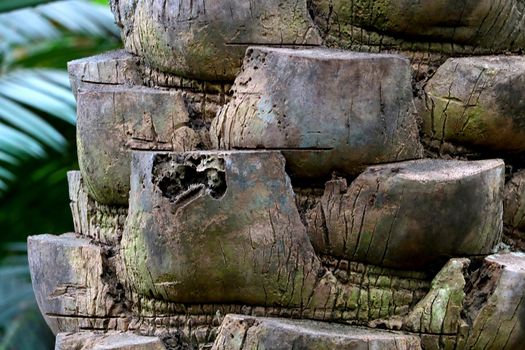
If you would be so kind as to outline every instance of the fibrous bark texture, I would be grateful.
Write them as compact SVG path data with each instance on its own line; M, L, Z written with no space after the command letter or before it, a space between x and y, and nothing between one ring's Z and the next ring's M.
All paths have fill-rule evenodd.
M463 345L465 349L518 349L523 347L525 335L525 253L509 253L489 256L484 259L482 267L474 273L469 284L466 289L467 295L464 305L464 315L469 326L467 335Z
M521 251L525 251L525 171L521 170L512 175L512 176L505 186L504 195L504 221L506 238L512 246L518 247Z
M85 188L80 171L70 171L68 174L70 204L75 232L84 236L92 239L97 242L110 245L114 245L120 242L127 214L127 206L110 206L101 204L91 198Z
M83 89L90 86L90 84L109 85L142 85L142 78L140 70L140 58L132 55L122 50L119 50L83 59L72 61L68 63L68 68L71 86L71 88L76 97L79 89Z
M163 303L159 300L142 301L137 310L127 306L131 292L119 287L118 278L110 269L121 263L118 257L112 257L101 248L90 244L88 240L68 235L57 237L46 235L30 238L29 253L32 276L39 305L48 322L55 332L77 332L81 330L132 330L151 335L160 334L165 344L189 349L212 342L219 335L214 346L239 346L236 340L225 334L233 334L237 339L242 331L251 342L265 344L274 340L273 333L291 341L325 344L327 349L343 344L355 336L362 341L393 341L385 333L386 339L360 331L343 333L344 328L331 323L288 322L284 320L264 321L241 317L223 318L228 312L259 316L298 317L331 321L356 320L356 314L350 311L340 313L321 309L314 312L299 309L242 305ZM429 287L422 275L339 261L335 274L340 279L346 274L345 285L357 291L358 299L353 299L351 294L338 295L337 303L346 300L368 308L358 310L376 319L367 325L400 329L420 336L423 349L455 347L459 349L518 349L523 339L523 312L525 256L519 252L487 256L480 264L471 262L467 259L451 259L436 276ZM405 301L411 293L419 294L418 302L404 308L400 305L400 314L392 315L375 308ZM104 341L110 334L68 336L62 341L86 343ZM412 338L396 333L393 338L400 337L401 344L413 345ZM330 284L326 271L320 283ZM406 294L401 293L403 289L421 288ZM324 260L325 266L333 266L333 262ZM56 275L58 265L63 273Z
M488 254L499 240L502 221L503 166L501 161L465 161L421 160L370 167L348 186L343 178L327 182L324 194L313 194L313 204L305 207L295 196L291 181L285 171L285 159L279 151L200 151L177 153L135 151L132 158L130 204L125 225L120 222L125 214L113 216L103 210L114 207L101 205L84 191L80 172L69 173L72 208L79 233L100 243L72 235L35 237L30 239L29 250L33 281L41 309L55 332L73 332L81 330L116 330L163 336L163 340L190 349L213 342L226 313L240 313L256 316L289 317L341 322L352 322L373 327L383 326L420 334L423 348L431 348L436 344L465 344L477 330L478 318L506 317L477 310L485 304L471 306L470 300L477 300L477 289L468 289L478 276L489 275L491 270L484 265L472 274L467 259L451 260L431 282L431 271L451 256ZM276 332L301 344L310 343L310 337L279 326ZM341 342L355 343L329 332L330 336L311 342L331 349ZM419 213L443 214L427 226L415 225L423 220ZM356 217L361 231L348 230L344 224L346 215ZM454 241L440 239L434 226L446 231ZM479 206L461 206L466 194L475 195L470 201ZM252 342L266 342L260 332L255 332ZM427 210L419 198L433 200ZM58 268L68 272L50 279ZM518 255L514 263L519 266L524 260ZM395 270L387 266L419 271ZM50 256L61 256L51 263ZM87 338L88 343L97 339L93 336ZM327 324L318 326L336 329Z
M525 46L525 36L520 28L523 22L525 6L521 0L507 0L499 2L488 0L467 0L463 1L433 0L414 1L408 0L359 0L350 2L345 0L309 0L311 12L326 38L328 45L343 45L350 49L362 50L400 49L409 51L436 52L442 54L473 54L518 51Z
M60 236L45 235L29 237L28 242L28 253L33 285L37 301L41 311L53 332L73 332L82 329L121 329L126 327L125 303L120 302L118 283L111 274L105 261L107 257L103 248L91 243L89 239L76 238L74 234L67 234Z

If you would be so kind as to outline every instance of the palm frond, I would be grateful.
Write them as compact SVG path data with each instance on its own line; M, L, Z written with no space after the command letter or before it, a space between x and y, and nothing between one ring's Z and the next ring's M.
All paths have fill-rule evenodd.
M0 264L0 298L0 349L48 349L53 342L53 336L48 328L39 312L31 285L26 255L21 253L26 253L25 244L20 243L13 247L4 247L12 254ZM10 248L15 248L13 252Z
M6 168L15 174L20 181L8 181L6 190L0 197L0 242L11 242L23 239L29 234L72 232L73 224L68 198L67 171L78 168L74 146L71 140L65 155L58 156L54 154L49 157L36 159L32 158L30 162L22 160L18 166L12 166L6 165ZM70 137L74 139L74 127L72 130Z
M109 33L119 37L119 31L114 22L114 18L111 12L107 8L89 2L76 0L58 2L38 7L34 10L44 17L58 24L69 31L75 33L80 33L89 34L95 36L105 36Z
M41 69L20 69L0 76L0 182L0 193L5 185L14 178L12 172L6 169L5 165L15 165L20 157L44 157L47 153L47 148L61 153L67 144L66 140L51 122L41 117L42 114L47 115L47 119L54 118L71 125L75 125L75 101L68 84L67 75L64 71Z
M2 12L6 12L16 10L22 8L29 7L51 2L55 1L57 0L11 0L7 1L3 1L0 5L0 13Z
M103 38L110 41L119 39L119 31L114 22L114 18L108 7L82 0L67 0L65 1L58 1L31 8L25 8L3 14L0 6L0 56L3 56L4 65L17 60L17 51L13 51L13 47L27 46L31 44L39 44L43 41L49 41L61 39L65 33L92 38Z
M104 49L111 50L119 45L118 29L108 7L81 0L56 1L55 2L35 7L0 14L0 49L4 48L3 75L0 68L0 197L9 187L13 178L13 166L25 159L45 157L50 151L62 153L67 149L67 142L61 131L76 122L76 103L70 89L68 76L64 69L67 61L97 53ZM63 69L26 68L38 66L59 67Z
M0 96L19 103L20 105L25 104L37 110L42 111L59 118L73 125L75 124L75 100L70 90L56 84L39 75L37 70L21 70L8 73L0 78Z
M18 159L17 159L9 154L2 151L0 151L0 162L9 163L14 165L18 164Z

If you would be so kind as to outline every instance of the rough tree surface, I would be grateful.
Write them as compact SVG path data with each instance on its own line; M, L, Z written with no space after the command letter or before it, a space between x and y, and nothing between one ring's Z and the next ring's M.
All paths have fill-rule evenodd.
M524 99L525 1L517 0L490 1L328 0L211 1L115 0L110 1L126 49L69 62L71 86L78 103L77 141L80 170L68 173L69 197L75 232L62 235L41 235L28 238L28 252L33 286L40 310L57 338L56 349L171 350L327 350L331 349L522 350L525 345L525 115Z
M269 148L283 150L290 170L294 176L313 178L328 174L335 170L355 174L362 170L364 164L384 163L419 158L423 156L414 115L409 61L405 58L395 55L352 53L319 49L301 50L266 48L252 48L247 51L243 69L236 79L232 89L234 94L230 103L223 107L214 121L211 132L214 147L240 149Z

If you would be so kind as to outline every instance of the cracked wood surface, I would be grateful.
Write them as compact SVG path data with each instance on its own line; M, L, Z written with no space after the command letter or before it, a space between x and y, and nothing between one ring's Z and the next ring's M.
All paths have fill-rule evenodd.
M74 234L66 234L61 236L45 235L28 237L28 254L33 286L39 307L48 324L55 334L61 331L77 331L82 328L107 330L107 329L123 327L126 322L124 305L119 302L115 286L117 282L115 278L109 274L104 248L91 243L89 239L81 238L76 238Z
M423 157L422 138L428 154L439 159L447 154L468 158L509 157L510 167L522 168L523 58L501 54L520 53L525 44L523 26L525 7L523 0L482 1L336 0L206 1L112 0L112 7L128 52L122 50L69 63L71 84L79 104L79 153L81 172L69 173L71 207L77 235L30 237L28 251L31 273L39 307L54 332L81 332L58 336L62 347L136 349L156 347L160 349L212 349L248 349L392 348L397 349L521 349L525 343L525 255L517 253L488 254L499 249L503 220L507 242L522 244L521 174L514 169L503 194L503 163L497 160L474 162L431 160L382 164ZM394 55L349 53L312 48L322 46L368 52L405 54L409 60ZM244 150L184 152L215 147ZM112 330L159 337L150 340ZM263 43L269 48L250 48L241 69L246 48ZM337 323L350 323L369 326L364 330ZM236 76L231 102L227 91Z
M427 294L410 312L403 320L404 325L403 329L416 333L424 333L438 335L452 335L463 332L468 326L462 319L461 313L465 296L465 285L466 287L465 274L470 262L468 259L451 259L440 271L433 280L431 288Z
M256 149L265 148L282 150L287 160L287 168L292 176L307 178L325 178L335 170L356 175L365 165L421 158L422 150L418 135L412 93L409 61L400 56L394 55L351 53L318 49L300 50L254 47L248 49L242 70L235 81L232 89L234 93L232 100L222 108L213 122L210 133L214 147L221 149Z
M465 309L466 320L469 325L468 334L464 342L464 349L521 349L525 343L525 254L521 253L494 254L484 259L483 265L472 278L466 290Z
M453 1L449 0L425 0L421 1L401 0L355 0L351 1L341 0L309 0L309 9L313 17L328 45L343 46L348 49L367 50L395 49L408 51L435 52L453 55L476 54L488 54L512 52L518 52L525 46L525 34L522 29L525 16L525 4L520 0L506 0L502 1L478 0Z
M77 96L78 90L87 88L90 84L107 85L142 85L142 78L139 70L140 64L140 59L122 50L118 50L98 55L68 62L68 69L72 92Z
M323 46L363 52L398 52L410 57L416 71L422 76L431 75L433 70L451 56L468 55L518 53L525 47L525 35L523 29L525 6L521 0L484 1L468 0L463 1L437 0L416 2L408 0L298 0L280 0L259 2L231 0L210 1L112 0L112 8L127 50L145 58L146 64L159 71L206 80L232 81L239 70L245 49L248 45L279 46Z
M143 86L148 84L157 85L150 74L144 84L136 84L144 76L138 59L120 51L76 61L69 63L69 70L72 87L76 94L78 107L77 140L79 163L87 191L99 204L124 206L128 203L130 149L184 151L211 148L208 128L220 105L226 102L227 96L220 89L215 92L206 92L213 89L208 85L155 88ZM168 85L176 83L168 81Z
M502 227L502 205L504 178L504 163L499 160L475 161L451 161L426 159L369 167L350 184L344 179L335 179L327 182L322 197L303 214L311 241L317 251L327 255L389 267L421 270L439 266L452 257L473 256L487 254L500 242Z
M108 243L119 248L112 253L82 238L43 236L32 241L48 242L52 249L45 249L30 243L30 257L48 251L47 258L30 259L33 276L50 274L58 268L47 260L56 254L63 256L65 266L72 265L76 275L98 276L95 302L110 299L104 305L118 305L119 311L111 315L99 314L101 307L78 316L78 311L63 311L60 305L69 305L71 299L58 300L58 313L48 312L45 316L57 331L98 330L131 330L147 334L181 334L181 344L208 344L215 339L217 327L228 312L259 316L294 317L340 322L351 321L375 327L385 325L420 334L423 349L457 346L461 350L469 340L477 350L477 340L472 340L481 324L505 318L513 327L507 339L512 345L523 336L516 330L519 312L509 315L505 309L492 313L492 308L475 302L478 290L496 300L503 300L498 296L491 296L497 288L464 288L465 282L475 284L498 275L483 268L471 279L465 271L466 262L452 260L435 278L429 291L428 276L423 272L407 272L358 263L321 254L311 244L301 221L293 189L284 169L284 157L275 151L202 151L185 153L137 152L134 158L132 196L137 202L130 220L138 219L125 230L136 230L119 245L117 239ZM501 161L463 162L426 160L371 167L368 172L387 180L401 176L404 181L421 181L428 190L432 181L441 184L440 194L445 183L467 186L469 177L478 178L493 172L480 186L486 191L501 180ZM47 307L46 295L50 299L70 293L81 306L85 296L76 288L63 288L63 282L49 288L34 282L42 304ZM85 246L103 256L98 268L91 267L97 260L79 253L63 254L71 246ZM336 196L345 192L340 187L344 181L335 179L325 187L334 189L329 197L316 192L333 204ZM81 175L74 171L70 176L73 197L82 197ZM485 342L499 345L503 338L497 334ZM371 181L371 187L376 194L378 181ZM503 296L504 300L516 298L513 294ZM516 267L521 263L519 258L512 261ZM72 256L84 263L79 266ZM443 162L455 166L443 167ZM42 281L55 282L46 277ZM463 318L467 310L470 318Z
M56 338L55 350L142 350L166 350L166 348L158 337L146 337L137 335L132 333L110 332L77 332L75 333L59 333Z
M352 280L340 281L322 262L316 254L299 216L290 182L284 170L284 158L277 151L208 151L165 155L153 153L134 153L132 169L130 210L122 241L122 252L126 269L122 278L130 282L131 289L136 293L158 299L182 303L237 303L251 305L273 306L305 310L315 318L331 318L367 320L389 314L404 313L415 300L411 291L394 293L388 284L365 287L362 279L366 275L351 274ZM165 176L170 176L172 184L177 182L172 177L181 165L193 159L204 168L209 159L224 159L226 186L223 197L214 198L205 186L182 186L182 193L173 198L160 186ZM166 160L158 164L159 156Z
M121 28L123 40L127 51L143 56L147 64L162 71L188 77L211 81L232 81L237 73L247 46L252 45L317 45L321 43L319 35L308 15L306 2L293 0L241 1L234 0L212 1L167 1L163 0L145 1L112 0L111 2L116 21Z
M447 60L437 71L424 88L425 94L424 99L420 104L420 111L423 121L423 131L432 138L442 142L446 141L485 151L497 151L505 153L525 151L525 123L523 118L525 107L522 96L525 80L525 59L520 56L490 56L486 57L476 57L454 58Z
M281 318L320 318L329 321L345 321L332 318L336 314L323 311L319 314L284 308L224 304L176 304L158 300L131 300L134 293L117 288L117 275L109 271L122 260L118 257L112 257L88 240L70 235L56 236L43 235L29 238L29 254L32 277L39 305L46 319L55 332L76 332L82 330L98 330L104 332L113 329L124 331L133 330L149 335L164 335L162 340L190 347L207 344L215 339L218 324L223 324L215 345L232 338L224 336L223 328L232 333L230 318L222 316L232 313L249 315L282 317L277 320L276 332L292 339L317 338L318 344L338 342L338 326L333 323L318 323L313 332L300 330L298 336L296 327L288 328L287 324L298 322L299 329L306 321L287 321ZM358 299L353 302L369 305L368 314L384 318L368 323L369 327L386 327L408 331L421 337L422 349L439 349L451 347L458 349L519 349L525 336L523 332L525 283L525 255L520 253L490 255L481 263L469 267L469 259L453 259L436 275L429 290L422 293L417 304L412 304L405 315L373 314L378 300L385 300L372 292L375 288L400 292L403 283L416 287L408 277L415 278L418 274L362 265L341 261L335 263L330 260L324 262L325 267L337 265L337 269L349 271L348 283L363 274L357 285L365 293L371 293L368 299ZM264 332L252 332L252 342L266 342ZM357 314L346 313L347 321L356 320ZM391 302L395 303L407 297L396 294ZM125 303L132 303L135 307L128 309ZM392 276L405 274L396 281ZM426 288L423 279L420 285ZM55 274L59 268L62 274ZM227 346L237 346L235 342Z
M511 246L525 252L525 170L521 170L514 173L505 186L504 195L504 220L505 228L504 232L506 241L509 242Z
M218 335L211 350L247 350L256 349L289 350L297 349L312 350L325 350L334 349L349 350L380 349L403 350L417 350L421 349L420 341L418 336L405 334L398 332L393 332L319 322L300 320L291 320L271 318L259 318L240 315L227 315L218 331Z
M401 329L420 334L423 349L491 349L495 350L506 349L522 349L525 339L525 307L523 301L525 297L525 253L502 253L488 256L478 263L467 259L452 259L438 274L432 282L432 286L429 292L413 309L408 315L402 318L393 317L388 320L372 322L371 326L381 325L394 329Z
M110 85L141 86L171 88L175 88L194 92L224 95L230 88L229 84L225 83L204 81L191 79L160 71L145 65L143 58L129 53L124 50L117 50L68 62L68 68L71 87L75 97L79 89L84 89L90 86L97 85Z
M198 131L191 127L190 115L181 91L167 91L142 87L123 87L117 86L78 91L77 95L78 105L77 140L79 164L87 190L92 197L102 204L126 205L128 200L130 168L130 157L129 153L131 149L150 149L186 151L196 149L205 142L201 138Z
M514 173L505 186L504 197L504 205L505 209L504 214L504 222L513 228L525 231L525 172L524 170Z

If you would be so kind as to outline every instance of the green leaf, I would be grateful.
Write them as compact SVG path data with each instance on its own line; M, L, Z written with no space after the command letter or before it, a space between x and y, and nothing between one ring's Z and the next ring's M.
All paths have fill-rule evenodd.
M70 35L64 35L61 38L25 46L23 51L18 49L16 56L10 58L8 64L11 68L18 67L53 67L65 70L66 62L80 58L97 54L103 51L110 51L121 47L121 43L114 38L103 38L82 36Z
M27 255L12 255L12 257L21 258L19 261L10 259L2 261L0 268L0 308L0 329L2 336L0 339L0 349L12 349L29 350L40 349L44 350L52 348L54 337L47 326L40 313L36 302L31 284L27 262ZM11 246L6 248L17 248L13 253L26 250L26 248L20 249L26 244L17 244L16 247Z
M29 269L28 265L27 256L23 255L12 255L8 252L10 255L3 259L2 261L5 266L9 266L11 268L18 268L22 269L26 272L26 276L28 272L29 274ZM3 279L5 281L5 277L2 277ZM1 276L6 276L4 275L0 275ZM22 243L25 244L27 243Z
M120 47L119 32L108 6L95 5L93 1L62 1L30 8L21 8L26 5L42 4L51 1L27 0L0 0L0 11L20 9L16 11L0 14L0 200L0 242L24 240L27 234L42 232L66 232L72 229L71 215L68 203L66 171L78 167L75 151L75 101L69 89L69 80L65 71L67 61ZM31 288L26 256L21 254L24 245L20 245L19 250L8 247L12 252L2 260L4 267L0 266L0 317L4 322L0 326L0 349L43 350L52 348L54 338L38 310ZM30 67L54 67L62 70L22 69ZM28 208L31 208L31 220L25 220ZM23 181L7 180L15 176Z
M11 350L15 349L20 350L46 350L53 349L54 337L44 321L38 310L37 306L33 303L28 305L23 311L12 320L6 333L2 340L0 340L0 350Z
M46 79L39 75L39 70L18 70L4 76L3 79L8 82L21 87L28 87L30 88L52 96L58 99L68 103L73 106L75 105L76 101L69 87L64 87ZM67 78L67 73L63 73Z
M65 71L61 70L46 69L43 69L39 70L35 70L35 74L36 73L48 80L51 81L55 82L57 84L61 85L69 90L70 88L70 82L68 74Z
M0 95L12 100L30 106L35 109L39 110L59 118L69 123L74 125L76 121L76 114L75 109L71 102L62 99L33 88L29 86L15 82L4 77L0 82Z
M39 44L41 40L56 40L64 33L109 39L111 41L119 40L119 30L115 23L114 18L108 7L81 0L71 0L52 3L34 8L28 8L0 14L0 41L9 47L31 44Z
M22 9L24 10L14 11L8 14L0 15L0 22L16 30L21 35L24 37L25 41L29 41L33 37L38 37L55 38L60 36L60 31L51 22L36 11L31 9ZM19 25L24 22L23 26Z
M0 124L0 148L9 153L14 154L19 153L31 155L37 157L42 157L46 153L41 145L36 141L32 138L21 132L5 125Z
M11 172L4 168L0 168L0 178L2 178L8 180L13 180L15 179L15 175Z
M0 39L2 39L5 43L16 44L22 44L26 42L27 41L25 37L17 31L13 29L9 26L9 23L4 22L6 21L1 21L1 17L0 20Z
M10 100L0 97L0 105L2 105L2 109L0 109L0 120L8 123L38 140L43 144L52 148L59 152L62 151L67 142L61 134L46 121L31 111L16 103Z
M19 163L19 160L11 155L4 152L0 151L0 162L8 163L14 165L15 165Z
M7 281L7 279L13 276L24 277L28 276L29 271L29 267L26 265L27 266L14 266L2 267L0 270L0 276L2 280ZM26 263L27 264L27 259L26 261L25 259Z
M22 253L27 254L27 244L24 242L12 242L4 245L4 250L5 250L12 253ZM26 259L24 265L28 262L27 261Z
M33 290L31 284L27 284L22 288L17 288L17 293L11 293L5 296L5 297L0 304L0 324L4 324L8 323L11 318L20 312L21 304L33 301L31 300L33 296Z
M3 0L0 4L0 13L5 12L11 11L27 7L40 5L43 4L55 1L58 1L56 0Z

